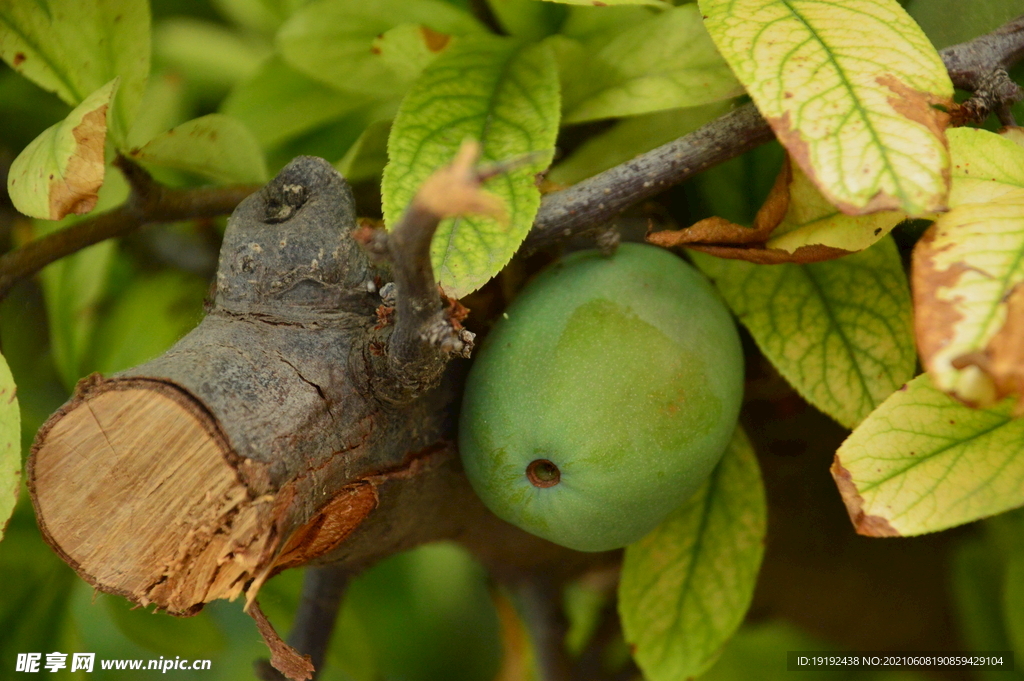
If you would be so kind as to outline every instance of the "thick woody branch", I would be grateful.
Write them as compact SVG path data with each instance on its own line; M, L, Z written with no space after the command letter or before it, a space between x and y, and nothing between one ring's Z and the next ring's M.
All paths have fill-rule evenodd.
M745 104L691 133L581 182L565 190L546 195L523 248L531 250L553 245L570 238L599 232L606 223L627 208L699 173L742 154L774 138L771 128L752 104ZM1006 124L1009 103L1020 99L1020 88L1006 77L1005 70L1024 57L1024 15L994 31L971 41L946 48L940 54L956 87L974 92L981 90L979 100L972 99L979 112L997 111Z
M50 263L107 239L125 236L145 224L214 217L230 213L244 198L260 187L254 185L191 189L171 189L156 183L145 170L120 156L115 164L123 172L131 187L131 195L126 203L112 210L30 242L0 257L0 301L6 296L15 283L34 274Z

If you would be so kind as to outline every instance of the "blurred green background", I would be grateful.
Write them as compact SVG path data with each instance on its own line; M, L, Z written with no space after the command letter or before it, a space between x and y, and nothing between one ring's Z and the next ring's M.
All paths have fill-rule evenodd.
M747 622L706 677L715 681L786 678L786 650L1014 650L1024 659L1024 512L1020 511L935 536L894 541L855 536L826 469L846 432L802 401L747 342L749 374L744 423L757 449L768 492L770 521L765 563ZM20 284L0 306L0 343L18 384L25 454L41 423L68 398L76 380L96 370L108 374L139 364L161 353L199 321L214 269L223 219L147 227L126 239L96 245L47 268L39 278ZM244 120L260 142L272 173L298 153L314 153L338 164L354 184L361 215L379 217L379 177L393 101L363 103L290 70L275 53L273 35L302 0L153 0L154 68L143 114L150 131L162 130L205 113L224 111ZM489 681L533 677L505 596L471 557L454 545L440 543L388 559L354 580L346 596L328 659L324 680ZM99 659L201 658L213 660L210 672L169 671L168 679L253 679L252 662L268 653L241 603L214 602L195 618L180 619L131 608L125 599L95 593L42 542L24 493L0 547L0 678L27 678L13 671L18 652L95 652ZM782 152L769 144L658 197L656 202L682 225L715 213L739 222L748 221L773 180ZM0 176L24 146L70 108L0 64ZM1024 11L1024 0L913 0L904 3L940 48L975 36ZM571 623L567 646L578 655L602 635L599 620L612 607L607 584L585 579L567 589L564 606ZM878 672L844 669L798 674L802 680L1024 679L1023 672ZM291 570L271 580L259 594L265 611L281 633L288 632L300 591L303 570ZM0 252L68 223L33 222L15 213L5 195L0 196ZM604 666L628 671L626 646L614 632L604 642ZM567 128L559 147L577 149L608 126ZM117 173L111 173L102 194L99 210L122 201L126 191ZM500 280L478 295L479 325L502 294ZM102 671L96 667L92 679L156 678L160 672ZM157 179L180 187L201 182L185 173L161 170ZM588 150L592 170L622 150ZM899 237L905 251L913 242L913 234ZM529 271L536 263L527 260L514 266ZM526 675L512 676L517 658Z

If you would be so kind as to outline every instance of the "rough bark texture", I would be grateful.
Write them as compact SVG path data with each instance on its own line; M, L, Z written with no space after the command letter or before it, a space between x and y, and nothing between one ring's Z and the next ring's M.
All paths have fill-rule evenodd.
M616 554L582 554L553 545L502 522L485 509L462 474L452 441L452 413L458 389L452 370L440 371L458 350L451 346L439 296L413 280L433 281L420 248L402 246L430 241L414 230L381 250L395 265L399 316L421 319L392 341L393 328L379 313L386 272L374 267L351 235L356 223L349 188L325 161L304 157L293 162L271 183L242 202L230 220L221 255L215 300L207 319L163 356L108 380L91 376L38 434L27 470L33 502L45 537L82 577L101 589L180 614L192 614L212 599L246 594L251 600L267 576L299 564L332 565L333 580L341 580L386 556L428 541L454 538L475 553L499 579L515 582L528 573L548 575L552 583L617 558ZM751 106L742 107L694 133L545 199L525 247L536 248L605 227L605 222L625 207L772 138L770 129ZM65 241L44 240L4 256L0 289L58 257L146 222L178 214L169 194L132 190L140 200L69 233ZM957 84L969 88L1020 57L1021 19L986 39L946 49L942 54ZM237 197L212 195L208 211L215 212ZM326 578L321 587L328 592L336 585Z
M430 367L431 379L399 403L394 394L380 395L373 377L387 369L391 326L378 324L379 286L387 274L373 267L352 236L356 215L348 185L326 162L304 156L290 164L274 181L244 201L231 218L222 248L213 307L200 325L159 358L108 379L90 377L40 431L29 463L29 482L41 527L50 544L89 582L99 588L179 614L193 614L207 601L244 594L251 600L264 580L281 569L313 561L341 565L353 573L390 554L435 539L460 539L497 570L514 571L526 561L568 574L594 561L533 537L495 518L478 501L461 474L450 441L450 404L455 394ZM408 508L424 509L424 514L411 518Z

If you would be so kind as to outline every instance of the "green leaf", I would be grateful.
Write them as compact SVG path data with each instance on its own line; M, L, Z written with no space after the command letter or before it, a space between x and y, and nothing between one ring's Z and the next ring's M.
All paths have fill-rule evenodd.
M20 487L21 461L21 425L19 405L17 398L17 389L12 374L4 357L0 354L0 539L2 539L4 530L18 499Z
M720 659L706 674L700 677L701 681L749 681L752 677L751 670L757 670L756 681L792 681L793 674L787 671L785 651L798 650L812 650L823 651L838 650L837 646L807 634L790 623L780 618L757 624L743 626L726 645ZM829 667L820 669L800 672L799 679L809 681L851 681L847 668ZM863 677L857 676L858 681L864 681Z
M246 40L237 32L215 23L194 18L176 17L163 20L156 25L154 31L154 60L157 65L183 76L187 86L206 100L216 101L225 94L228 89L256 73L263 59L270 55L269 45L259 42Z
M578 657L595 634L600 624L602 612L612 596L612 590L603 584L594 584L594 580L582 578L569 583L563 590L563 608L568 625L565 637L565 649L571 656Z
M435 273L448 295L458 298L480 287L505 266L529 231L541 199L533 177L550 163L558 127L558 81L553 56L544 44L524 45L505 39L483 37L462 39L427 69L403 101L389 137L389 165L385 168L382 185L385 223L395 225L424 180L437 169L449 162L465 138L480 140L484 161L502 161L525 153L538 152L536 161L487 182L486 189L504 200L509 213L509 225L478 216L444 220L433 239L432 257Z
M560 185L569 185L613 167L636 156L691 132L728 111L729 105L726 101L698 107L677 109L630 117L618 122L608 130L593 136L573 151L571 155L553 167L546 176L547 180Z
M562 60L564 91L563 111L566 124L604 118L632 115L667 109L698 106L740 95L742 90L705 30L697 7L691 4L667 10L615 32L609 39L589 39L572 59Z
M786 160L785 150L775 139L736 158L714 167L696 176L695 181L700 190L700 197L706 206L708 214L721 217L735 224L750 226L769 193L780 168Z
M207 283L200 277L179 271L166 271L159 274L135 278L116 300L111 310L101 319L95 333L94 370L109 375L141 364L161 354L196 325L203 317L203 301L207 291Z
M897 249L890 236L867 250L837 260L808 264L759 265L738 260L726 260L691 252L694 262L714 281L734 313L750 331L762 351L785 378L809 402L847 427L853 428L897 388L913 376L916 360L912 331L912 313L909 290Z
M358 640L335 640L335 655L347 652L349 656L365 655L369 647L378 668L371 679L403 679L407 681L470 681L495 678L501 655L497 618L487 589L485 572L463 549L450 543L436 543L388 558L354 579L345 595L341 617L343 623L353 610L366 642L360 649L354 647Z
M567 16L567 8L558 4L539 2L535 0L488 0L488 4L500 24L508 34L528 40L539 40L556 32Z
M263 63L257 73L234 88L222 104L221 111L237 118L247 125L262 145L269 147L276 145L353 111L363 103L360 98L338 90L306 76L288 66L277 55Z
M336 169L351 183L372 179L380 178L387 161L387 143L392 124L390 120L371 122L341 160L335 164Z
M567 16L559 31L561 35L591 46L597 46L606 43L618 33L634 25L648 20L654 15L649 7L621 5L616 7L586 6L577 6L569 7Z
M79 215L87 213L96 206L97 192L103 183L105 174L104 147L107 130L107 113L118 82L113 80L89 96L62 121L45 130L22 151L10 166L6 188L16 209L29 216L43 219L60 220L70 213Z
M907 9L912 18L917 22L936 48L940 49L978 37L995 29L1014 18L1024 13L1024 0L972 0L969 12L960 11L964 6L961 0L914 0L907 5Z
M950 164L943 132L945 116L931 105L951 103L953 88L944 65L922 31L895 0L699 0L709 33L761 112L795 160L833 205L850 214L899 209L915 217L945 208Z
M235 23L250 30L272 36L283 22L309 0L213 0L213 4L220 13Z
M1024 505L1024 420L1012 418L1012 403L1004 402L989 409L970 409L934 387L927 375L921 375L891 396L852 433L836 454L833 472L858 533L876 536L908 536L941 530Z
M344 91L377 97L398 96L404 93L423 65L423 58L446 48L448 37L484 32L484 28L467 13L439 0L325 0L305 6L283 25L277 36L277 45L281 55L289 65L310 77ZM405 24L412 25L388 36L389 31Z
M21 452L29 448L36 433L43 424L68 398L67 391L59 379L50 349L50 340L45 307L39 298L37 286L24 285L15 287L0 305L0 334L4 357L14 377L17 388L21 425Z
M645 538L626 548L619 590L619 608L626 640L634 646L634 657L649 681L673 681L696 677L708 669L720 655L724 645L743 620L751 600L763 552L766 527L766 501L756 457L744 433L738 428L725 454L708 481L698 491Z
M150 66L150 23L149 2L140 0L0 0L0 57L16 70L71 105L76 107L115 78L121 78L111 117L111 137L119 146L123 143L143 96Z
M0 74L0 119L5 123L0 128L0 143L12 150L22 149L47 128L62 120L72 109L53 94L45 91L30 81L7 68L2 68Z
M667 0L602 0L601 5L615 6L630 5L646 5L662 7L670 6ZM594 6L594 0L546 0L549 2L555 2L565 4L573 5Z
M8 585L0 594L0 659L13 678L14 662L18 653L68 650L68 602L72 591L79 580L73 572L42 540L31 512L27 507L21 507L12 517L0 548L0 583Z
M950 574L951 600L954 606L959 632L967 650L1005 651L1012 649L1004 626L1001 591L1003 572L1000 559L995 553L991 544L978 537L970 537L960 543L952 555ZM1021 681L1024 677L1019 668L1015 672L979 670L975 677L980 681Z
M225 641L222 633L207 613L201 612L198 616L186 618L176 618L137 607L123 598L102 593L99 599L120 631L130 640L147 649L166 656L209 657L223 649Z
M187 118L185 96L185 87L180 76L169 73L163 73L150 78L139 112L127 137L127 145L129 149L143 145L156 136L182 122Z
M242 122L226 114L210 114L186 122L154 138L140 148L133 149L130 153L131 158L145 163L187 171L222 182L263 183L268 177L266 165L260 145L254 136Z
M372 102L309 130L274 147L268 154L268 162L272 170L281 168L299 155L314 155L329 159L343 159L371 124L380 121L390 121L397 112L399 100L386 100L382 102Z
M1003 605L1002 609L1006 632L1012 647L1018 657L1024 654L1024 551L1018 550L1008 557L1003 580Z

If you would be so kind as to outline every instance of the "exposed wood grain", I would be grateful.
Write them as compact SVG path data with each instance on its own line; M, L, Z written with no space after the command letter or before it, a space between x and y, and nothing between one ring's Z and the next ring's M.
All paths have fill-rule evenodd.
M42 527L50 542L95 585L124 595L141 604L154 602L176 614L194 613L197 605L218 598L237 596L275 542L269 530L273 509L269 499L253 498L226 457L223 440L214 434L216 427L185 393L163 383L143 381L107 384L95 380L64 411L45 435L46 446L36 449L30 475Z

